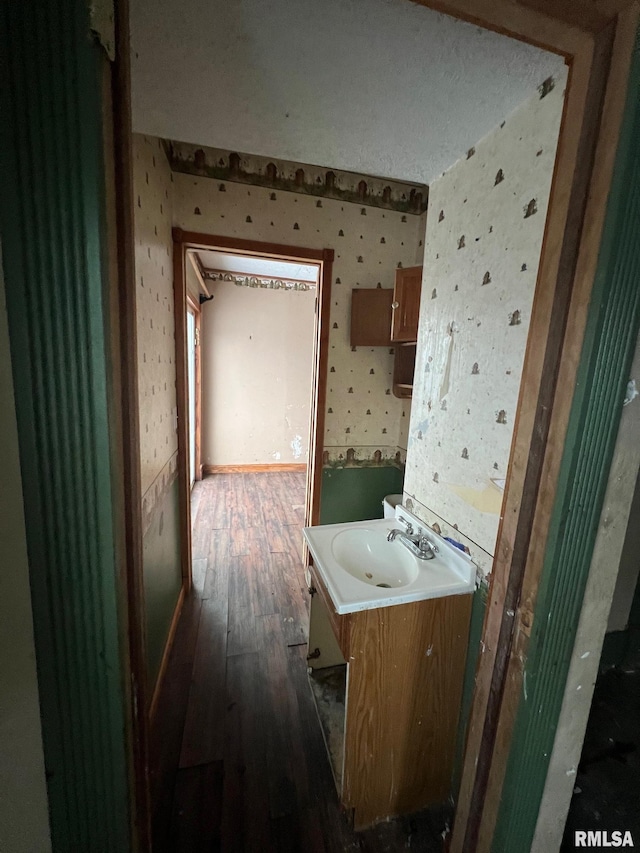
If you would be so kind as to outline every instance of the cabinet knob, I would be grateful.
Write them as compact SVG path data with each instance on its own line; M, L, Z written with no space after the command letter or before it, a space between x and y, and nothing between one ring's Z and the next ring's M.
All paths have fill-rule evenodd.
M390 306L394 309L396 309L399 307L399 303L398 301L394 301L393 303L392 301L392 306Z
M310 595L310 596L314 596L316 593L317 592L315 587L312 585L308 587L308 591Z

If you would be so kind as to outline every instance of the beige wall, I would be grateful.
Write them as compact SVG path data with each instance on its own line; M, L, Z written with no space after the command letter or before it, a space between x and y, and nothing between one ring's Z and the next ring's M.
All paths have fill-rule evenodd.
M202 460L204 465L290 463L307 463L313 347L315 291L295 292L238 287L230 283L216 282L209 288L215 299L202 307Z
M2 487L0 491L0 844L0 850L15 853L44 853L51 849L34 644L21 478L18 455L18 442L3 278L0 258L0 469L2 473Z
M403 420L407 424L410 406L391 394L393 354L385 347L352 349L349 341L351 290L358 287L393 287L396 267L421 264L424 216L334 199L293 192L275 191L259 186L174 173L174 224L186 230L319 249L332 247L335 251L331 303L328 380L324 445L331 462L345 459L347 448L354 448L358 460L371 460L378 449L385 458L394 458L401 440ZM252 165L260 160L265 168L269 160L251 157ZM348 176L356 187L360 176Z
M135 246L136 293L142 497L145 525L149 524L156 508L176 477L177 453L177 426L172 241L172 176L165 153L159 140L134 134L133 141L134 158Z
M405 481L405 496L429 523L438 522L446 533L464 541L485 573L490 570L504 492L492 480L506 477L523 363L551 183L565 84L564 78L555 81L555 87L544 97L536 93L430 187L418 348Z

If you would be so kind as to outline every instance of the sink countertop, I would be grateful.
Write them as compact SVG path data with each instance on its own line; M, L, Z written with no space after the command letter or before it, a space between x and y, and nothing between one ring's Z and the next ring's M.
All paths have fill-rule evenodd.
M447 596L472 593L475 587L475 565L467 555L447 542L404 508L398 505L395 519L377 519L304 528L303 532L314 560L314 565L326 587L338 614L342 614ZM375 577L370 581L361 580L353 574L353 550L350 562L351 568L345 568L340 562L341 556L335 540L346 531L361 531L360 538L388 554L390 579L401 573L394 571L393 561L407 565L407 556L415 565L408 578L389 588L375 585ZM411 522L416 533L424 531L439 549L435 559L419 560L398 539L388 544L385 535L392 529L405 529L398 519L399 515ZM374 569L367 573L367 562L370 558L365 548L361 553L363 575L371 579ZM375 562L380 564L380 557L375 555Z

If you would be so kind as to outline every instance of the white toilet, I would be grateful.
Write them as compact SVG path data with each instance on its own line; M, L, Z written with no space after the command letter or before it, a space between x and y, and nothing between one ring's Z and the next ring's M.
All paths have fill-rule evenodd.
M386 518L391 519L395 518L395 512L396 506L402 502L402 494L390 494L385 497L382 502L383 506L383 517Z

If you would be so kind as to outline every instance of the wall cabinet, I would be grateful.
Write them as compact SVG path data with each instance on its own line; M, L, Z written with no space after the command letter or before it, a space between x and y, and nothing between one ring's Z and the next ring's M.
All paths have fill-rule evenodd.
M310 585L309 676L341 804L353 811L355 829L362 829L388 817L410 813L432 804L444 803L450 795L457 730L462 693L472 596L467 594L337 615L329 594L314 568L310 567Z
M393 392L396 397L405 398L409 398L412 396L417 342L399 344L395 346L394 361L393 384Z
M391 307L394 297L394 290L379 288L357 288L352 290L351 313L351 328L350 341L352 346L389 346L391 342Z
M394 289L372 288L357 288L352 290L350 342L352 346L389 346L395 344L393 380L392 389L395 397L408 398L412 396L419 317L422 276L422 267L397 268Z
M391 335L391 341L400 343L405 342L413 342L417 340L423 267L396 269L396 275L392 306Z

